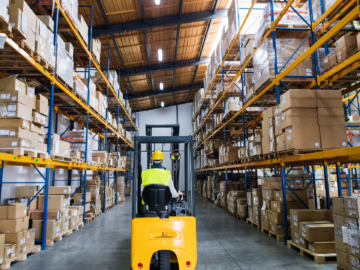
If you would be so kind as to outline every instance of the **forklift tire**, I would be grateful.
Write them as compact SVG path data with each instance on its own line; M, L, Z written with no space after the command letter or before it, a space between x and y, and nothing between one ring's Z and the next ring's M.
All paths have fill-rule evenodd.
M165 250L161 251L159 251L158 254L159 270L171 270L170 252L171 251Z

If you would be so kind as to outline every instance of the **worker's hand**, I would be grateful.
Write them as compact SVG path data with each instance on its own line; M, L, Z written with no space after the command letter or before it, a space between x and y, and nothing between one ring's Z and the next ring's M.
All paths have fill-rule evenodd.
M178 198L181 200L183 200L183 194L179 189L178 194Z

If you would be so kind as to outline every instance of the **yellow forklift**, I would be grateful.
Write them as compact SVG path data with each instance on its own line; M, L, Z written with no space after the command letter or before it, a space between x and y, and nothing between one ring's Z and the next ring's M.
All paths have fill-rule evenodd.
M133 186L132 209L131 256L131 265L133 270L143 269L150 270L180 270L195 269L197 262L197 244L196 229L195 206L195 193L194 170L192 136L136 136L134 142L134 162L133 173L134 177ZM142 190L141 186L142 182L141 175L142 170L141 161L141 152L147 152L147 166L150 166L150 156L152 151L155 151L155 144L171 144L171 150L170 158L172 161L172 165L175 170L173 173L176 178L174 179L175 187L179 189L180 161L180 145L183 145L184 157L184 178L185 182L183 196L181 199L173 199L169 187L162 185L148 185ZM141 151L143 144L147 146L145 151ZM188 191L190 182L190 193ZM167 127L165 126L155 126L158 127Z

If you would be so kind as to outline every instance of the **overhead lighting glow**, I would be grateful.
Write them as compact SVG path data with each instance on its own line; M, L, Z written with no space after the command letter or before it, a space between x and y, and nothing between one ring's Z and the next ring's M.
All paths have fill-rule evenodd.
M158 5L160 5L161 0L155 0L155 4Z
M161 105L161 107L164 107L164 102L162 100Z
M163 83L161 81L160 86L160 90L163 90Z
M162 49L158 49L158 60L161 61L163 60L163 54Z

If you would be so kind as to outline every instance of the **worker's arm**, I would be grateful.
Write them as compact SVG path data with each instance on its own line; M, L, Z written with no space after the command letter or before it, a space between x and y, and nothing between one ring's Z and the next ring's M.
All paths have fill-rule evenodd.
M169 180L169 187L173 198L177 198L178 196L178 194L174 186L173 180L172 179L170 175Z

